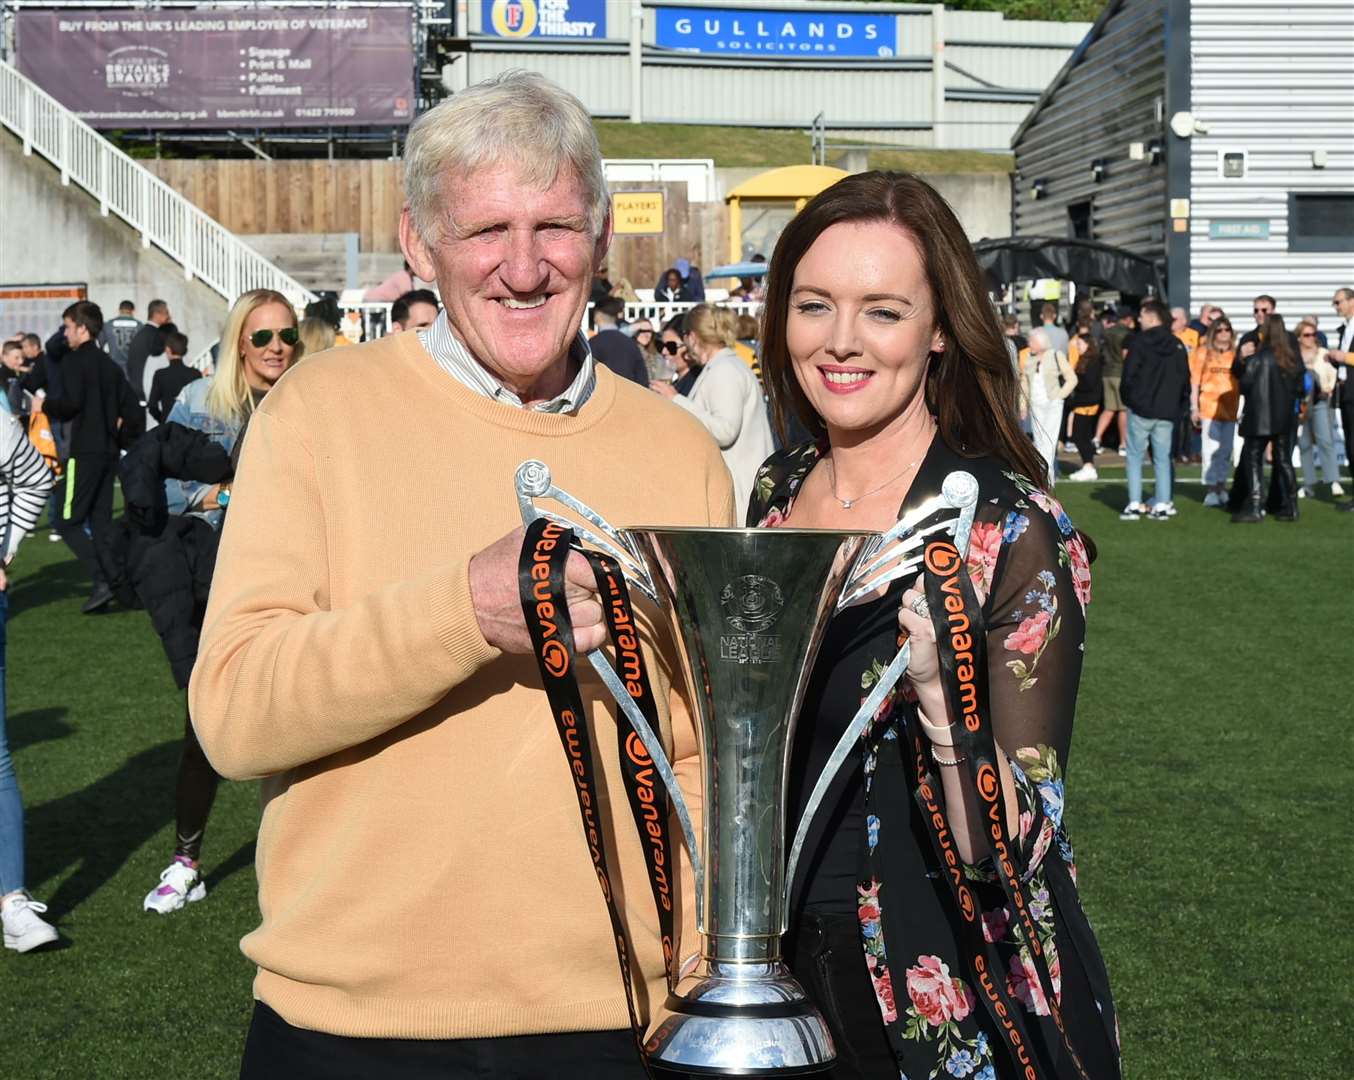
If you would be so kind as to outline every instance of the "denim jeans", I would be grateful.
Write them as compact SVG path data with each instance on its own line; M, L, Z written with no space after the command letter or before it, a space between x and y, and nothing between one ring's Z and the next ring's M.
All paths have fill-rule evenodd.
M23 809L17 780L8 748L5 723L6 715L5 688L5 637L8 607L8 594L0 590L0 897L24 888Z
M1312 487L1316 481L1316 470L1313 459L1313 444L1319 452L1323 481L1329 484L1339 480L1339 471L1336 458L1330 404L1327 399L1312 404L1305 422L1301 425L1299 437L1303 483L1304 487Z
M1143 490L1142 473L1144 459L1150 441L1155 478L1155 504L1171 502L1172 461L1171 446L1174 421L1167 419L1153 419L1142 417L1130 412L1128 420L1127 475L1129 503L1141 503Z

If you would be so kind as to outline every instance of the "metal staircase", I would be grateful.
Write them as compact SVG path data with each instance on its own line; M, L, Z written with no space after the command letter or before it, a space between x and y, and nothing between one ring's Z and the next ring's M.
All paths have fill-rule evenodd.
M155 246L182 266L186 280L199 279L231 303L246 290L271 288L299 304L315 299L312 293L115 146L8 63L0 62L0 124L21 139L26 156L36 151L60 170L63 184L75 183L98 200L102 215L115 214L140 233L144 247Z

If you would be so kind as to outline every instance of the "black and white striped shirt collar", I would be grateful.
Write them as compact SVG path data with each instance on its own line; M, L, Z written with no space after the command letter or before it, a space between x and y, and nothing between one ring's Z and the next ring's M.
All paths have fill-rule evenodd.
M579 370L569 387L558 397L526 406L517 394L503 385L480 364L453 332L445 308L430 326L418 331L420 342L442 370L474 392L499 402L521 408L528 407L536 411L559 413L573 413L580 409L592 395L596 385L595 363L585 335L580 331L570 346L570 360L578 363Z

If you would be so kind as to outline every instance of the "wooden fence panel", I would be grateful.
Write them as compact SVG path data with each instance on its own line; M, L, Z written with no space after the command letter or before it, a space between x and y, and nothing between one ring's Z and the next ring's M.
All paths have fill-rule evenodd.
M145 165L231 231L242 234L323 233L357 232L362 252L399 253L398 228L403 201L403 163L386 160L148 160ZM614 190L663 190L665 194L664 232L660 235L616 237L607 263L612 281L627 277L636 288L652 288L660 273L681 256L706 269L723 261L727 251L727 217L723 203L688 205L685 184L616 183Z

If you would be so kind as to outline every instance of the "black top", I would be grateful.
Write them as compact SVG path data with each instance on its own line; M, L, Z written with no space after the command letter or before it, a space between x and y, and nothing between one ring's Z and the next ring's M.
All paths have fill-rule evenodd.
M1087 407L1101 404L1103 394L1103 364L1098 352L1080 361L1076 385L1070 399L1070 404L1072 408Z
M155 324L146 321L134 334L127 346L125 371L126 377L139 399L143 385L145 364L148 358L163 351L162 330Z
M1291 368L1283 369L1271 349L1263 348L1249 358L1234 360L1233 373L1237 376L1244 404L1238 432L1244 437L1264 437L1287 434L1295 428L1299 404L1303 395L1304 367L1301 360L1296 357Z
M990 721L998 744L1012 767L1020 827L1010 846L1019 877L1024 881L1039 940L1052 970L1068 1037L1092 1080L1115 1080L1120 1074L1114 1005L1101 955L1078 897L1071 844L1063 824L1064 784L1081 667L1090 582L1087 549L1060 506L1044 492L992 459L963 457L935 438L899 515L937 493L949 472L962 468L976 476L981 491L966 566L983 593ZM922 763L932 789L941 789L907 688L886 698L848 771L855 773L810 832L792 901L791 925L806 908L854 913L860 925L864 967L874 988L883 1026L900 1074L915 1078L957 1075L948 1065L970 1069L963 1075L1020 1076L1000 1020L975 974L975 951L929 832L930 812L923 808L917 764ZM822 760L896 653L898 587L885 596L837 616L816 661L791 760ZM962 870L990 946L981 946L1023 1016L1040 1077L1079 1077L1058 1042L1030 955L988 857ZM822 453L808 442L773 455L758 474L748 522L773 526L790 513L797 490ZM866 1045L877 1033L847 1034L851 1045Z
M648 370L642 351L632 338L613 327L599 331L589 340L589 347L596 360L617 374L647 388L649 384Z
M201 373L196 369L185 364L182 359L168 361L168 366L155 372L152 381L147 407L152 417L159 423L164 423L177 397L188 384L201 377Z
M59 361L51 362L55 372L49 374L49 387L43 410L53 420L71 420L68 456L95 455L117 456L121 445L129 445L144 430L144 418L137 398L116 363L91 340L69 352Z
M1140 332L1129 339L1124 358L1121 394L1123 402L1135 415L1146 418L1178 420L1187 397L1190 377L1187 352L1184 345L1164 326L1156 326Z

